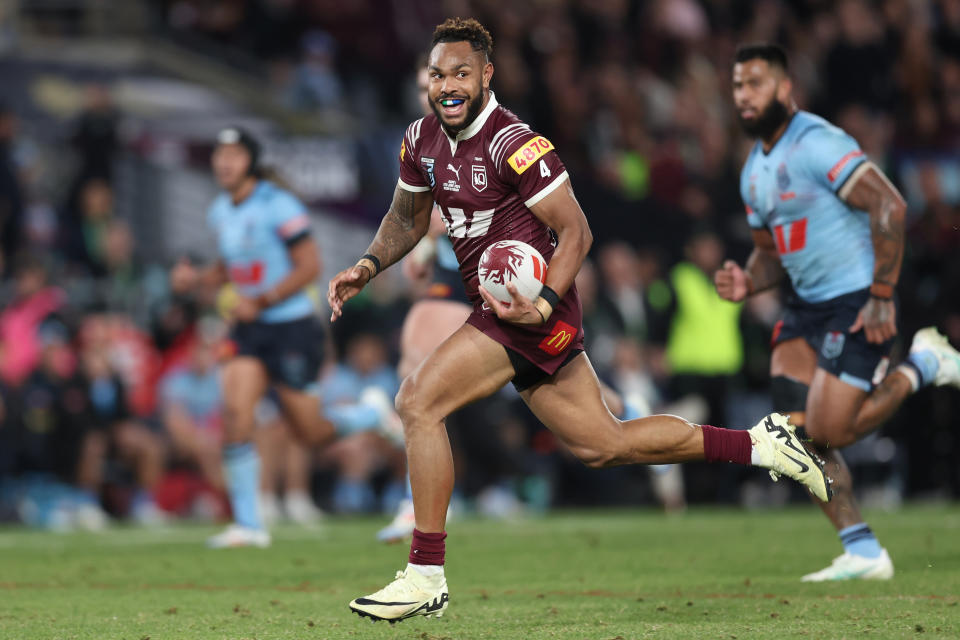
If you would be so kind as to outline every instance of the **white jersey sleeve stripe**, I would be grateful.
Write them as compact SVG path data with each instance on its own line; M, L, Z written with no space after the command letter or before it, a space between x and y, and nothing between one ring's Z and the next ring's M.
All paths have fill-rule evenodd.
M505 133L499 138L495 144L491 144L491 157L500 158L511 140L530 131L529 127L525 125L521 125L509 130L505 129Z
M423 118L420 119L415 121L408 126L406 134L407 142L412 149L420 137L420 130Z
M497 167L503 161L510 146L516 141L524 137L530 133L529 129L521 130L514 132L507 136L502 141L503 143L498 150L493 159Z
M508 140L513 138L517 135L521 134L530 130L527 124L519 123L508 126L498 132L494 137L489 147L489 151L492 159L502 154L503 150L508 143ZM499 160L495 160L495 164L499 164Z
M423 192L430 191L430 186L416 186L405 183L402 179L398 179L398 187L410 192Z
M527 126L523 123L513 123L499 130L492 138L489 147L489 151L493 153L501 138L507 133L517 128L521 128Z
M568 175L567 171L563 171L560 175L540 191L530 198L524 203L527 208L534 206L544 198L555 190L568 179Z
M862 163L852 172L838 192L838 197L843 200L846 201L855 186L865 173L871 169L877 167L869 160ZM888 186L896 190L886 177L883 172L878 169L877 172Z

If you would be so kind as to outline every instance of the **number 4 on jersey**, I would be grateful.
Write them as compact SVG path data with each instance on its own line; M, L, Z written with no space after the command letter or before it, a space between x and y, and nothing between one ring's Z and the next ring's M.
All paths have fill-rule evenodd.
M546 178L551 176L551 172L549 168L546 163L545 159L541 159L539 163L539 167L541 176Z

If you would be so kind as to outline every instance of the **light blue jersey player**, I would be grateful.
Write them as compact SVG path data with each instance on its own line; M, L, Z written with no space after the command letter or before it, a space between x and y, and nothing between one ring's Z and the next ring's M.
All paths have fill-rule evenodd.
M802 577L805 581L892 578L893 562L861 517L852 493L852 480L837 448L853 443L878 427L911 393L928 384L960 386L960 356L932 326L916 333L908 359L887 376L888 354L896 333L894 293L903 257L906 204L894 186L866 156L852 137L818 116L795 109L785 53L777 45L758 44L739 48L733 70L733 97L742 127L757 140L741 173L741 192L755 244L745 269L728 260L715 278L719 295L734 302L777 285L785 273L792 287L783 318L774 328L771 372L774 407L806 430L833 480L834 500L819 505L837 529L845 552L825 569Z
M796 111L781 136L768 152L760 141L755 144L741 172L741 195L746 206L748 223L752 229L768 230L772 235L780 261L800 299L809 303L821 302L870 287L873 280L874 257L868 212L850 207L844 198L854 184L851 180L865 165L867 158L852 137L820 117L804 111Z
M296 197L269 181L259 180L247 198L238 204L233 203L229 194L221 193L209 208L208 221L218 238L218 248L230 280L240 295L253 299L268 292L292 272L293 264L289 249L310 233L310 220L305 207ZM314 315L314 304L305 290L300 289L288 297L262 310L258 318L260 322L270 324L303 319Z
M325 335L307 290L321 272L317 247L310 234L310 222L306 208L294 195L261 177L259 168L260 144L246 131L233 127L219 133L212 160L215 177L224 191L211 206L207 218L218 239L220 260L207 276L217 284L231 283L236 294L227 311L233 322L231 337L235 347L234 357L225 365L222 376L225 479L235 521L226 531L207 540L210 547L268 546L271 540L258 511L259 456L252 442L256 406L271 388L289 425L306 444L319 444L338 434L381 428L381 407L369 406L362 419L343 420L321 415L318 394L313 390L324 358Z

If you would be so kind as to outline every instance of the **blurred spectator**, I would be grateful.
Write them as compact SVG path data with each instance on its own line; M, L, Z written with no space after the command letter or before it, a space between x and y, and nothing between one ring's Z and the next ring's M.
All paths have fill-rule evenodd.
M9 259L20 248L23 220L23 196L17 167L15 162L13 146L17 128L17 120L15 115L6 105L0 104L0 248L3 258Z
M267 525L271 525L283 517L291 522L302 525L310 525L319 521L323 514L316 506L311 496L313 453L291 434L289 425L283 418L273 398L263 400L258 410L258 426L254 438L261 461L260 490L260 506L261 516Z
M109 88L98 84L91 84L86 89L84 110L79 115L71 141L80 156L80 170L76 180L78 184L83 184L92 179L100 179L109 182L113 174L113 160L119 148L119 141L117 130L119 115L113 104Z
M302 110L329 109L341 106L343 89L335 68L336 42L330 34L316 29L305 34L301 40L302 58L289 80L290 84L284 88L284 103L295 109Z
M87 274L97 277L104 275L107 271L106 239L108 230L114 219L114 206L112 189L107 181L101 178L93 178L83 183L79 193L78 209L75 216L71 214L62 226L62 247L68 260Z
M601 295L599 276L597 269L593 262L588 259L583 262L575 280L582 304L584 329L588 341L591 362L601 376L608 371L614 358L618 342L624 331L623 317L609 298Z
M12 298L0 314L0 341L3 345L2 356L0 360L0 376L8 384L15 387L25 380L40 362L42 350L38 329L42 322L62 309L65 299L64 292L59 288L48 284L48 269L37 257L23 254L14 261L14 282Z
M103 238L103 272L97 280L97 302L109 311L129 314L140 327L146 325L148 314L148 292L144 288L144 274L142 265L137 263L133 235L128 224L121 220L112 220L106 229Z
M149 303L148 313L149 317L148 322L153 341L169 362L164 368L168 367L179 359L180 355L170 353L193 339L193 328L199 316L201 302L194 293L195 285L199 276L199 261L191 256L181 256L176 261L170 272L162 293Z
M107 463L124 465L134 472L133 493L126 505L125 511L139 524L152 525L163 521L164 517L154 502L153 491L159 482L165 463L165 452L160 438L144 424L135 420L128 403L125 387L120 377L111 367L107 353L94 345L86 346L82 355L83 375L89 402L89 445L86 452L92 459L86 460L85 487L92 492L98 492L103 488Z
M626 334L636 339L642 339L646 331L646 313L640 279L639 263L636 251L624 242L606 244L599 250L598 261L602 278L601 293L619 316Z
M394 368L387 358L387 350L382 337L373 334L361 333L353 336L347 344L344 359L323 376L321 384L324 411L332 422L364 419L364 407L358 404L365 389L374 387L393 399L399 387ZM375 493L370 481L373 475L391 461L383 454L396 446L383 447L375 444L380 438L368 432L340 439L322 453L323 460L339 469L339 475L332 496L334 509L341 512L371 511L376 504ZM378 414L371 414L368 419L379 419Z
M865 102L871 106L879 108L890 108L893 96L892 70L895 53L886 38L881 15L865 0L843 0L836 5L840 29L840 38L826 56L825 67L827 75L825 91L830 113L824 114L831 117L837 108L852 102Z
M222 401L220 386L220 372L217 366L219 349L223 336L207 323L207 330L199 332L188 351L188 360L184 365L174 368L160 382L160 414L164 427L172 445L174 456L187 462L199 470L207 485L217 491L225 489L221 467L222 427L221 423Z
M723 262L725 250L722 241L715 233L707 229L700 229L690 236L685 248L686 260L676 265L670 272L669 282L673 295L672 318L666 342L666 360L671 376L672 396L678 398L694 393L705 399L709 407L707 421L711 424L728 424L726 408L730 379L741 370L743 362L743 348L739 320L741 306L721 299L716 292L713 282L713 275Z
M96 435L92 419L90 402L85 381L77 373L76 355L71 346L67 329L59 320L51 319L43 322L38 332L41 349L41 361L22 384L18 409L9 413L5 427L18 430L14 497L21 519L31 525L54 529L69 529L75 526L83 529L98 530L106 526L108 517L99 504L99 469L103 448Z

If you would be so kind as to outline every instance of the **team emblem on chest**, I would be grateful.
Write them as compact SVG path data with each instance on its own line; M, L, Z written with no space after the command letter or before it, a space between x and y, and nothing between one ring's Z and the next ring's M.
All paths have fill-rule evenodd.
M785 162L781 163L778 168L776 176L777 181L777 185L780 191L786 191L790 185L790 179Z
M485 165L472 165L472 185L476 191L481 192L485 190L487 186L487 177Z

